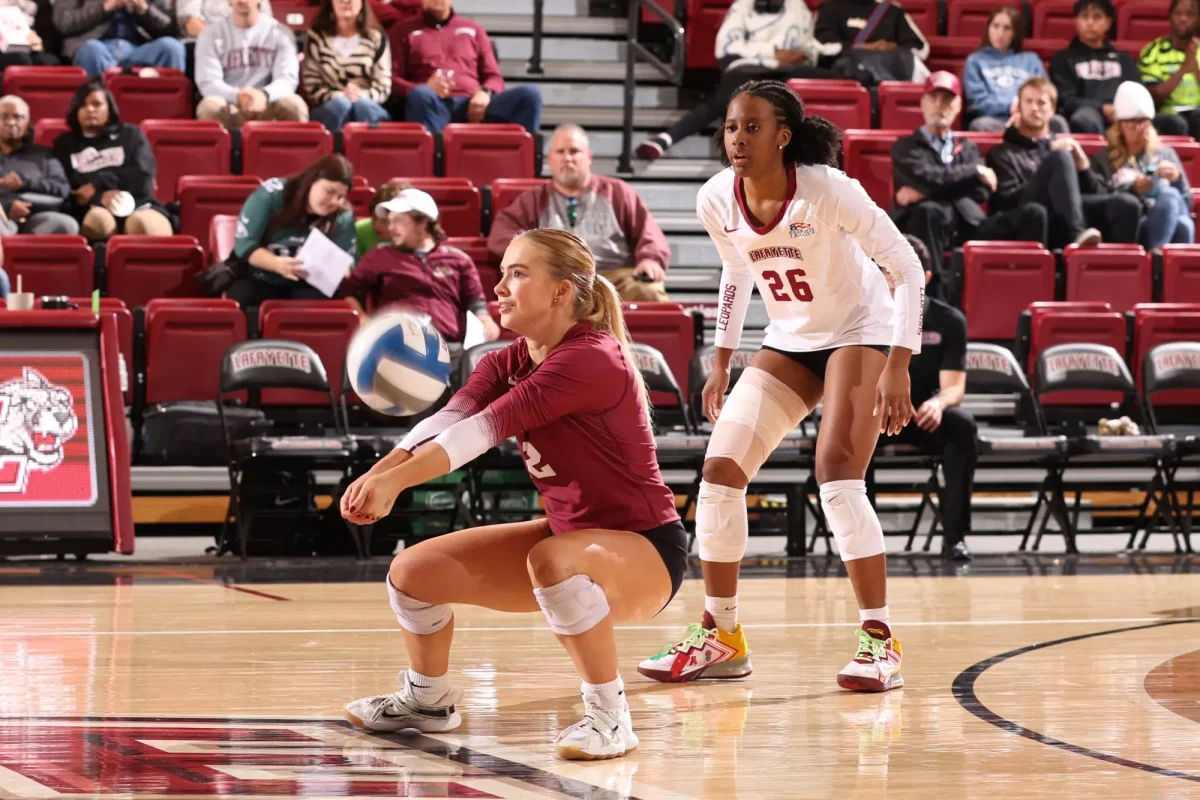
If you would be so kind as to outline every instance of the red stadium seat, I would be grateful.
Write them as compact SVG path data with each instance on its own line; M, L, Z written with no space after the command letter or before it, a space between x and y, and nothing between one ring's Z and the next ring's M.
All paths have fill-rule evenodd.
M490 301L496 299L495 288L500 279L499 261L492 256L487 245L487 239L483 237L450 237L445 240L446 245L458 248L470 256L476 266L485 298Z
M29 105L31 120L35 122L49 118L64 120L75 91L89 80L83 68L72 66L55 66L51 67L14 65L6 67L3 71L2 91L6 95L18 95Z
M1142 369L1145 356L1153 347L1164 343L1182 341L1195 342L1200 341L1200 305L1194 305L1185 310L1157 310L1150 308L1135 310L1133 358L1132 363L1133 371L1139 390L1142 390ZM1200 390L1169 390L1157 394L1154 399L1155 405L1188 406L1193 408L1200 404Z
M262 184L255 175L227 176L188 176L179 178L177 195L180 203L180 233L194 237L199 241L208 241L211 218L217 215L238 215L247 197Z
M1123 40L1146 42L1167 34L1170 30L1167 22L1170 0L1137 0L1137 2L1118 3L1115 33Z
M904 0L902 7L912 20L915 25L927 36L937 34L940 30L939 15L940 17L939 0Z
M956 75L961 76L966 57L980 48L980 37L943 37L929 36L930 54L925 63L931 71L944 70Z
M871 127L871 100L869 92L860 84L854 81L832 80L793 79L788 81L788 86L799 95L804 104L806 114L821 116L843 129L866 129Z
M410 180L414 187L429 193L438 205L439 211L439 221L448 236L476 237L480 235L482 228L482 206L480 191L464 179L424 178Z
M978 43L986 29L988 18L998 5L992 0L953 0L948 4L947 13L947 35L951 37L972 37Z
M234 249L238 216L219 214L213 216L210 221L207 255L209 262L224 261Z
M1055 292L1055 259L1053 254L1041 247L977 246L973 241L963 244L963 262L964 266L962 308L967 320L969 340L1011 340L1016 336L1019 314L1032 302L1040 300L1053 300Z
M105 269L107 294L121 299L130 307L143 306L153 298L196 297L201 295L201 287L196 277L206 266L205 254L197 239L188 235L162 237L115 235L108 240L105 258Z
M898 81L884 81L879 84L878 91L881 129L914 131L924 124L924 117L919 104L924 93L922 84ZM955 129L961 128L961 115L954 120Z
M1039 0L1033 4L1033 25L1032 29L1033 39L1054 39L1060 42L1059 50L1076 35L1074 8L1074 0ZM1164 13L1160 19L1165 19Z
M356 185L351 188L347 195L347 199L353 210L356 218L364 218L370 216L370 203L374 198L376 190L369 186Z
M273 17L296 32L303 32L309 30L315 17L320 9L319 4L311 4L303 0L276 0L272 5Z
M530 178L534 176L534 139L522 126L511 124L449 124L443 132L444 173L450 177L465 177L478 187L490 185L497 178Z
M260 306L260 332L263 339L282 339L304 343L314 349L325 367L336 397L340 391L345 355L352 336L359 326L360 321L357 313L342 300L332 300L323 303L315 302L296 305L288 300L265 309ZM328 406L329 397L319 392L291 389L262 389L261 404L265 406L274 405Z
M151 119L142 122L141 126L154 151L157 167L158 199L164 202L173 202L177 197L178 178L183 175L230 175L230 133L216 120L173 120Z
M1064 42L1060 39L1050 39L1028 38L1023 41L1023 49L1034 53L1038 55L1047 71L1053 55L1064 48Z
M539 188L547 183L547 179L539 178L527 178L513 179L496 179L491 185L491 217L493 221L503 209L520 195L529 190Z
M1033 365L1041 352L1052 345L1071 343L1093 343L1111 346L1123 357L1126 351L1126 323L1123 315L1117 312L1094 312L1062 311L1038 315L1032 320L1030 361ZM1060 392L1041 398L1042 405L1099 405L1122 400L1112 392L1079 390Z
M715 70L717 66L715 55L716 35L733 0L687 0L685 34L685 48L686 68L691 69L704 69ZM670 11L670 4L661 3L666 7Z
M58 118L45 118L37 120L34 126L34 139L35 143L52 149L55 142L60 135L70 129L64 119Z
M3 249L4 267L9 276L14 292L20 276L23 291L39 296L89 296L96 287L95 274L95 253L82 235L48 235L20 234L20 235L0 237L0 245Z
M213 299L200 302L185 300L156 299L147 303L145 311L146 342L145 349L145 403L152 404L179 401L213 401L217 395L222 357L228 347L247 338L246 316L233 300ZM231 396L245 401L245 392Z
M157 77L148 78L133 74L124 74L119 67L107 71L103 79L117 102L123 122L138 123L151 119L190 119L194 117L193 85L184 72L160 66Z
M900 137L907 135L911 131L900 131L848 130L843 143L844 167L847 175L858 180L875 203L885 210L892 208L894 195L892 163L890 152L892 144Z
M629 309L624 315L632 340L658 349L665 357L677 381L682 380L686 383L690 361L694 352L695 341L693 320L679 305L672 308L640 309ZM666 392L651 392L651 403L659 407L678 407L678 400Z
M381 123L375 128L368 123L352 122L343 126L343 152L354 165L356 175L364 176L371 185L378 186L393 176L432 177L434 173L435 144L432 134L418 123Z
M1115 311L1130 311L1134 304L1153 302L1153 279L1150 256L1138 245L1118 245L1079 247L1071 244L1063 251L1066 270L1066 300L1071 301L1098 301L1110 303Z
M955 135L957 135L970 140L976 144L980 151L982 156L986 157L991 148L1001 143L1003 135L1002 133L978 132L965 131Z
M266 178L289 176L302 170L318 159L333 152L333 138L327 129L318 122L286 122L253 121L244 123L241 129L243 157L243 174L260 175Z
M1162 298L1165 303L1200 303L1200 245L1180 245L1171 244L1163 246L1162 269Z
M1183 164L1189 183L1195 186L1200 185L1200 144L1190 136L1164 136L1160 137L1162 144L1168 145L1174 149Z

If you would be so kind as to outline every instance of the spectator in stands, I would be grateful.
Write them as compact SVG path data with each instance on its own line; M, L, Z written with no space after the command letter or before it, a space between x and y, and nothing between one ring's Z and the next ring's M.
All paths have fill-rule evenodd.
M216 20L202 31L196 44L195 63L195 81L203 98L196 109L196 118L218 120L227 128L234 128L249 120L275 120L308 121L308 106L296 92L299 79L299 62L293 32L271 17L260 15L259 3L264 0L228 0L234 12L227 18Z
M70 129L60 135L53 146L54 154L64 168L71 190L67 211L79 222L83 234L93 240L103 240L115 233L165 236L173 234L173 224L164 207L154 198L155 156L147 139L138 126L121 122L115 100L101 81L97 80L79 87L73 98L65 120Z
M425 192L414 188L406 188L377 207L376 214L387 222L390 243L368 252L341 285L338 292L361 314L369 299L374 310L394 306L429 316L434 326L449 343L455 344L453 355L458 356L466 333L466 313L474 314L483 326L485 339L490 342L500 337L500 329L488 312L476 265L467 253L445 243L446 235L438 223L439 210L433 198Z
M1068 120L1071 131L1078 133L1103 134L1110 123L1114 122L1113 99L1118 85L1124 81L1138 79L1137 68L1131 56L1116 49L1107 38L1116 13L1110 0L1077 0L1074 9L1077 33L1066 49L1055 54L1051 62L1050 75L1058 91L1059 107Z
M30 123L30 110L25 101L15 95L0 97L0 205L11 224L5 233L77 234L80 226L75 219L61 210L70 192L70 186L62 166L50 149L34 143Z
M172 0L55 0L53 7L53 24L64 37L63 54L92 77L100 76L108 68L141 65L170 68L182 71L186 69L186 55L183 43L175 37L176 28Z
M943 254L957 236L969 239L986 217L981 204L987 201L989 191L996 189L996 175L984 162L978 147L968 139L955 140L951 128L963 105L960 81L950 72L940 71L932 74L925 82L921 105L925 124L910 136L897 140L891 150L897 210L892 213L899 229L924 241L930 250L933 275L941 277Z
M59 59L46 51L45 43L35 28L38 12L38 2L34 0L0 0L0 8L12 8L12 21L20 20L26 30L20 31L13 27L13 41L8 41L7 31L0 38L0 42L7 52L0 52L0 71L9 66L58 65Z
M1193 243L1195 230L1191 216L1192 196L1183 165L1173 148L1160 143L1153 124L1154 104L1150 92L1138 82L1126 82L1119 87L1114 99L1117 122L1107 133L1108 147L1092 160L1092 167L1101 183L1120 193L1127 193L1138 199L1145 215L1141 239L1151 251L1161 251L1162 246L1169 243Z
M595 175L591 172L592 154L586 134L578 125L564 124L555 129L547 158L553 179L545 185L525 192L512 201L493 221L488 241L489 251L501 258L514 236L534 228L555 228L570 231L586 241L595 256L598 273L612 282L624 301L666 301L667 295L663 282L671 254L666 238L641 198L633 188L619 179Z
M745 82L754 79L829 78L835 76L828 70L817 68L818 46L813 36L813 16L804 0L735 0L728 11L716 36L716 57L722 76L716 88L706 101L692 107L686 116L669 129L641 143L636 152L638 159L657 160L674 144L699 132L721 118L735 90Z
M1189 135L1196 137L1200 132L1200 68L1197 64L1197 34L1200 27L1200 0L1172 0L1169 9L1170 34L1147 43L1141 51L1138 66L1142 82L1148 87L1159 106L1159 114L1154 119L1154 126L1159 133L1165 135Z
M352 255L356 250L353 211L348 208L346 199L353 182L353 166L340 154L330 154L319 159L302 171L286 178L274 178L266 181L247 198L240 212L233 255L236 264L234 280L225 291L225 296L245 308L255 307L269 299L327 300L325 295L306 282L303 264L296 255L312 231L318 230Z
M390 33L395 26L400 25L413 24L422 13L422 0L368 0L369 7L386 34Z
M389 114L382 106L391 93L391 55L387 37L364 0L322 0L320 9L307 36L302 74L303 90L312 108L311 116L335 134L348 122L374 123L389 120Z
M964 538L970 532L971 504L974 476L977 464L976 422L972 414L961 406L965 394L967 329L966 319L959 310L927 294L924 305L924 323L921 353L913 355L909 367L912 403L916 411L911 423L895 435L881 439L881 444L903 443L916 446L924 453L942 455L944 482L940 503L944 527L942 557L959 561L972 560ZM933 276L928 251L920 240L908 234L907 239L924 265L927 284Z
M1003 238L1033 229L1048 231L1046 245L1055 248L1073 242L1083 245L1095 245L1104 238L1112 242L1132 242L1136 240L1140 208L1138 201L1130 195L1114 193L1098 179L1091 167L1091 161L1077 141L1069 137L1052 138L1048 124L1056 101L1054 85L1044 79L1035 78L1027 81L1020 90L1017 122L1005 131L1003 142L989 151L987 163L996 173L997 185L990 202L990 211L998 216L991 221L989 238Z
M929 54L929 44L922 32L900 4L879 2L875 0L829 0L821 5L815 29L815 36L820 45L820 66L831 66L839 77L851 78L872 86L882 80L921 80L929 74L923 63Z
M205 28L228 18L234 13L232 0L176 0L176 14L180 32L187 38L197 39ZM273 18L270 0L261 0L258 12L260 17Z
M423 0L424 15L413 24L396 26L390 35L393 57L392 90L395 97L404 99L404 119L422 124L435 134L452 122L517 123L536 136L541 124L542 97L537 88L528 84L505 90L490 40L483 27L453 12L450 0Z
M379 186L376 190L369 204L369 217L357 220L355 224L358 257L360 261L364 255L378 247L388 246L392 237L387 213L377 213L380 206L411 186L407 181L393 179Z
M1029 78L1046 76L1041 60L1035 52L1023 51L1024 23L1021 13L1012 7L1002 6L991 13L985 29L981 48L968 56L963 70L966 106L965 118L969 120L968 130L986 132L1001 132L1010 124L1016 112L1018 88ZM1050 128L1054 133L1066 133L1069 129L1065 119L1057 114L1051 119Z

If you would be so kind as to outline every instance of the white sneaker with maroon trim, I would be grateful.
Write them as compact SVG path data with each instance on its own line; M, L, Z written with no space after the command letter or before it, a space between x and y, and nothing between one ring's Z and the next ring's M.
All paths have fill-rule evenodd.
M856 633L860 643L855 656L837 677L838 685L844 689L863 692L883 692L904 686L904 679L900 672L901 668L902 653L899 641L893 637L887 624L868 619Z
M750 660L750 654L741 624L731 632L719 630L710 612L705 611L702 623L689 625L685 630L683 639L679 643L666 646L657 653L639 664L638 670L642 675L661 682L687 682L702 678L715 679L735 679L748 676L753 670Z

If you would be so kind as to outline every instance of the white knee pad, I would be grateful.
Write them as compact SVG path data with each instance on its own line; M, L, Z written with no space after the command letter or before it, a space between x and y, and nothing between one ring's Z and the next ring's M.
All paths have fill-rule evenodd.
M844 562L882 554L886 552L883 534L876 512L867 498L865 481L859 480L842 480L823 483L820 487L820 497L827 524L837 543L840 555Z
M443 629L453 618L452 607L447 604L431 604L413 598L396 589L391 583L390 579L386 579L390 604L401 626L411 633L425 635L435 633Z
M711 483L701 480L696 511L696 535L700 557L703 561L728 563L739 562L745 554L748 538L748 524L745 500L746 490Z
M562 635L577 635L592 629L611 613L605 592L586 575L575 575L551 586L534 588L534 594L553 632Z
M764 370L748 366L725 402L710 439L705 458L727 458L733 460L749 479L753 479L767 458L789 432L810 413L803 400L783 382Z

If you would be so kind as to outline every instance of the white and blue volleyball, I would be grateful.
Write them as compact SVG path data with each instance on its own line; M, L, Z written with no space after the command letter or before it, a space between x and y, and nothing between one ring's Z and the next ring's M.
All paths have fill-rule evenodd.
M443 395L450 381L450 362L447 344L428 320L403 311L392 311L379 314L361 326L354 335L348 349L346 363L351 385L357 395L372 409L392 416L410 416L425 411Z

